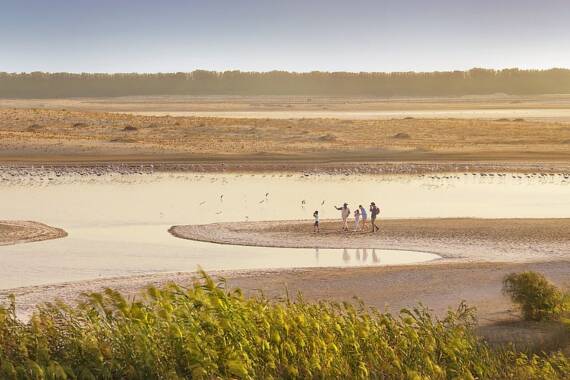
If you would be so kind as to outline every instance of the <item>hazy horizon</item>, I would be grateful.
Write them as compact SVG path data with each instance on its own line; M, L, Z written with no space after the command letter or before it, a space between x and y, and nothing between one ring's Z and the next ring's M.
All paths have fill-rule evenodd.
M346 70L332 71L328 71L315 69L303 71L295 71L275 69L271 69L260 71L235 69L219 70L210 70L206 68L198 68L190 70L166 71L128 71L105 72L99 71L44 71L40 70L30 71L8 71L0 70L1 73L14 74L31 74L35 73L54 74L70 74L77 75L82 74L99 75L118 75L123 74L127 75L131 74L138 75L158 75L162 74L169 75L180 73L185 74L190 74L201 71L212 73L223 73L236 72L256 74L268 74L278 72L293 74L308 74L312 73L335 74L403 74L407 73L420 74L452 73L459 72L465 73L474 70L479 70L494 71L498 72L512 70L517 70L526 72L531 71L544 72L554 70L570 70L570 63L565 67L550 67L534 69L524 69L520 67L491 68L483 67L474 67L463 70L456 69L446 70L418 71L411 70L403 71L350 71Z
M188 72L198 69L217 71L235 70L264 72L278 70L297 72L323 71L332 72L421 72L467 70L473 67L495 69L513 68L528 69L545 69L570 66L570 5L564 0L529 1L454 0L354 1L349 4L338 0L270 2L260 0L226 1L171 0L159 3L148 0L133 2L105 0L52 1L28 0L8 0L0 14L0 72L64 72L125 73Z

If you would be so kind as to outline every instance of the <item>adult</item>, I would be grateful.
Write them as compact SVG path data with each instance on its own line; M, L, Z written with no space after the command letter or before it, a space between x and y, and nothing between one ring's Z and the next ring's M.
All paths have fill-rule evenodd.
M349 208L347 203L344 203L342 207L336 207L335 205L335 209L341 211L341 215L343 222L343 231L347 231L349 230L348 225L348 217L350 216L351 212Z
M361 205L359 205L360 215L362 222L362 230L365 231L366 229L367 219L368 217L366 209Z
M376 218L380 211L378 207L375 204L375 202L371 202L370 207L371 222L372 228L372 232L374 232L379 231L379 227L376 224Z

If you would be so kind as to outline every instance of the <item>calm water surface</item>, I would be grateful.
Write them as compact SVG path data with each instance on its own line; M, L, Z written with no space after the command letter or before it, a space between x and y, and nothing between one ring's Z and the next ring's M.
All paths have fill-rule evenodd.
M178 116L248 118L298 119L303 118L331 118L355 120L365 120L388 119L408 117L421 118L462 118L485 119L510 118L518 118L542 120L555 120L566 121L570 119L570 109L563 108L553 109L527 108L516 108L510 109L504 108L502 109L459 109L437 110L376 110L368 111L364 110L358 111L327 110L317 111L312 110L266 111L158 111L120 112L146 116Z
M199 265L208 270L225 270L333 266L385 265L420 262L438 258L432 254L416 252L362 249L337 250L292 249L230 246L196 242L174 238L166 232L171 225L253 220L310 219L313 211L318 209L323 219L339 217L333 206L347 201L352 207L374 201L379 205L385 218L408 217L570 217L570 180L560 175L528 178L520 175L491 176L467 175L411 176L305 176L297 174L258 174L254 175L218 174L184 174L162 173L150 175L106 175L99 177L63 177L52 180L32 178L0 185L0 207L3 219L36 220L66 229L70 237L51 241L0 247L0 288L5 288L108 277L174 271L193 271Z

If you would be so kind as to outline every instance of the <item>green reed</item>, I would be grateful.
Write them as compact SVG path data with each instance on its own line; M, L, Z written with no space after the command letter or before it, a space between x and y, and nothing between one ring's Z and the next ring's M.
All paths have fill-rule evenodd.
M421 306L394 316L357 304L324 302L310 303L298 298L294 301L271 302L262 297L251 298L243 297L239 290L229 292L222 282L216 283L203 272L201 279L188 288L172 285L159 289L150 287L140 300L127 300L119 293L109 289L101 293L85 294L77 307L57 303L41 305L28 323L16 319L14 302L0 309L0 379L206 379L227 378L250 379L369 379L570 379L570 360L561 353L549 355L529 355L508 350L494 351L474 335L474 311L463 304L442 319L435 318L428 309Z

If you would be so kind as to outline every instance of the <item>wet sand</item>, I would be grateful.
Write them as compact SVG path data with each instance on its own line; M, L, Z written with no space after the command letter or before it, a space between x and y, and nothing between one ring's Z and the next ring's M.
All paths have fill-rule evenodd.
M30 221L0 221L0 246L5 245L9 245L54 239L61 238L67 236L67 233L62 229L49 226L42 223Z
M313 233L312 221L283 221L220 223L201 225L174 226L169 230L175 237L224 244L297 248L365 248L413 250L435 253L447 259L467 261L522 262L526 261L570 259L570 219L486 219L464 218L433 218L431 219L381 219L376 222L380 227L380 232L358 231L342 232L341 222L327 220L321 222L321 233ZM353 229L353 222L349 224Z

